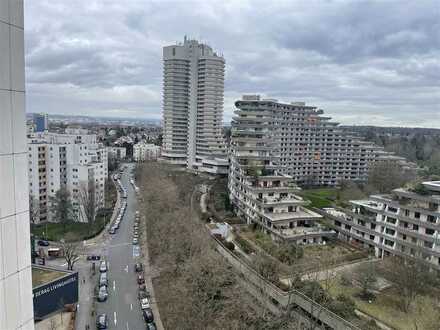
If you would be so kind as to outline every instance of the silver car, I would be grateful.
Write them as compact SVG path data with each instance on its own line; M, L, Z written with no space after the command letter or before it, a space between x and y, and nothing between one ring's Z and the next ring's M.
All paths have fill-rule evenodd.
M98 301L101 302L102 302L106 301L108 297L108 293L107 288L106 286L101 286L99 289L98 297Z
M105 273L101 273L100 276L99 281L99 285L100 287L105 286L109 285L108 284L108 279L106 271Z

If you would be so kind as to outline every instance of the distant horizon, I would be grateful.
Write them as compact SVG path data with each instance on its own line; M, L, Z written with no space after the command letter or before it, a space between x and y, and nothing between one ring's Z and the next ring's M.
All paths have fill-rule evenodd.
M85 115L77 114L79 115L67 114L56 113L38 112L26 112L26 116L30 115L42 113L47 113L49 117L49 121L51 120L50 116L69 117L78 117L102 119L125 121L149 121L157 123L161 123L162 119L143 117L125 117L109 116L101 115L97 116ZM397 128L420 129L427 129L440 130L440 128L438 127L410 126L401 126L403 125L389 126L391 125L386 126L370 124L343 124L339 123L339 126L346 127L368 127L391 128ZM230 122L223 122L223 126L230 126ZM332 120L332 121L339 122L334 120Z

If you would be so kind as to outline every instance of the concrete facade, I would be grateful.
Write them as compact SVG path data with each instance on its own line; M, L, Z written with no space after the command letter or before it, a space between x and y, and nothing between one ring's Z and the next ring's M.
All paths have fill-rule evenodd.
M225 62L223 57L214 52L210 46L200 43L196 40L190 40L185 37L183 44L164 47L163 51L164 71L163 102L163 142L162 159L170 163L181 165L191 169L216 173L227 174L226 148L222 133L222 126L224 87L224 72Z
M292 177L282 173L280 165L280 143L273 126L278 124L274 117L277 110L267 108L265 104L260 104L250 97L245 97L244 100L234 103L237 109L231 125L230 167L228 184L231 201L235 208L238 215L242 217L249 223L257 223L276 240L293 241L300 244L321 243L324 237L334 235L334 232L327 230L318 223L322 216L306 208L306 202L299 196L295 194L295 187L292 183Z
M34 224L43 221L56 221L50 209L50 200L62 186L66 187L70 194L76 217L80 221L85 221L85 216L81 208L79 195L83 186L91 182L95 182L96 199L99 205L104 206L105 194L105 181L108 175L108 164L107 149L96 141L96 135L88 134L87 130L77 130L67 129L65 134L51 133L47 132L31 134L28 140L28 155L29 189L31 200L31 204L36 211L31 212L31 220Z
M419 258L435 268L440 269L440 181L422 183L426 190L423 194L406 189L394 189L390 195L373 195L367 200L360 200L350 201L351 208L343 209L325 209L340 238L354 244L373 250L376 256L381 258L391 255L407 256Z
M161 153L161 147L153 144L149 144L144 142L139 142L133 146L133 157L134 161L139 162L141 162L147 160L156 160L160 157Z
M11 330L34 330L32 295L29 214L26 136L25 99L24 54L23 1L15 0L0 0L0 149L0 329Z
M248 106L263 109L270 114L270 121L269 128L273 133L271 138L278 140L279 164L283 173L292 177L294 182L301 184L334 186L345 180L364 182L368 179L368 174L372 164L379 162L389 162L398 164L402 170L411 170L412 164L407 162L404 158L395 156L385 151L380 147L349 134L338 127L338 123L332 122L330 117L323 116L323 110L307 105L303 102L282 103L272 99L260 99L260 95L255 95Z

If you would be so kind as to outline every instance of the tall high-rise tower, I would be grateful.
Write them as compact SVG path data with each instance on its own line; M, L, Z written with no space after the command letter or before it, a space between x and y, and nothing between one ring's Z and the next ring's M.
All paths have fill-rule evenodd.
M29 208L28 191L26 129L25 108L24 53L23 6L23 0L0 0L0 329L15 330L34 330L30 247Z
M163 99L163 123L164 127L162 159L171 163L184 165L191 169L215 173L227 173L226 149L222 133L222 125L224 86L224 72L225 62L223 57L214 52L210 46L200 43L196 40L190 40L185 37L183 44L163 47L164 72Z

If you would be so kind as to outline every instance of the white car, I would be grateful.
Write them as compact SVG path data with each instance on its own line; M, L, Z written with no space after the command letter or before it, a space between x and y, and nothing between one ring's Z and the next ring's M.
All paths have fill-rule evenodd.
M107 265L106 261L101 261L99 271L102 273L107 272Z
M141 301L141 308L142 310L150 308L150 303L148 298L143 298Z

